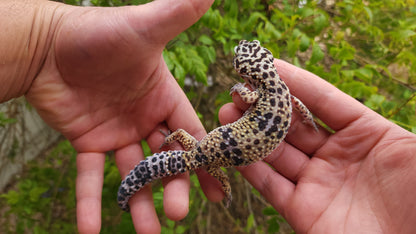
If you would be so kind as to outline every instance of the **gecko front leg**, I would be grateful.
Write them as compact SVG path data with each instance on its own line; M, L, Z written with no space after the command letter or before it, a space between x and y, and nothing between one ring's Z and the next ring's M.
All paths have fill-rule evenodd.
M256 90L252 91L248 88L246 87L244 83L237 83L231 88L230 93L231 94L235 92L237 92L245 103L251 104L256 102L258 98L259 95L257 91Z

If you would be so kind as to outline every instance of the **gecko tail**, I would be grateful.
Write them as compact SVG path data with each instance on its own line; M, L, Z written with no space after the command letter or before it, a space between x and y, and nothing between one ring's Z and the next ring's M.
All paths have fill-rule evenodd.
M155 180L168 176L186 172L187 170L186 162L183 155L187 153L186 151L164 151L166 152L156 153L153 155L148 157L135 166L121 183L118 192L117 199L119 207L128 213L130 209L128 203L129 199L138 191L146 185L150 183Z

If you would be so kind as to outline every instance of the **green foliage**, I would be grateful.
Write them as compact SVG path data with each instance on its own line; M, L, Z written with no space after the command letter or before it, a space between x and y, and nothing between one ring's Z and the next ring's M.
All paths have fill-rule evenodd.
M1 112L0 113L0 128L2 128L6 126L7 124L11 124L16 122L16 120L17 119L11 118L6 117L5 113Z
M29 163L29 168L25 176L16 184L15 188L10 190L6 193L0 195L1 203L6 204L9 208L4 217L7 221L0 227L0 232L5 233L25 233L31 230L35 233L75 233L77 228L73 225L75 221L75 171L75 152L68 142L63 142L56 147L43 161L41 164Z

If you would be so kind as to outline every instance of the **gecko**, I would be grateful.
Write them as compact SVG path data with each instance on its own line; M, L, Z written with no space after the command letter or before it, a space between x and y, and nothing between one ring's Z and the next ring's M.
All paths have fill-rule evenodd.
M235 55L233 61L234 69L246 83L238 83L231 88L230 93L238 93L243 101L251 105L237 121L218 127L207 134L202 140L198 141L183 129L178 129L170 134L165 134L165 140L162 146L177 141L182 144L184 150L172 150L160 152L147 157L136 165L120 184L117 198L119 207L125 211L129 211L128 201L133 194L152 181L188 171L193 171L199 168L203 168L221 183L221 188L225 194L226 208L230 205L232 199L231 188L228 177L221 167L231 167L248 165L263 159L279 146L285 137L290 126L292 115L292 107L298 110L305 123L318 130L311 113L301 101L290 93L288 88L278 74L273 62L274 58L272 53L267 49L261 46L258 40L250 41L242 40L234 49Z

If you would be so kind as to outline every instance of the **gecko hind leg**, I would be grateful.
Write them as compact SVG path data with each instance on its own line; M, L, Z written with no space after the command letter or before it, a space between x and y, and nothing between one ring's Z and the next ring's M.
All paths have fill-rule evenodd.
M228 176L226 174L221 168L217 167L208 167L207 170L207 172L215 178L221 183L222 189L225 194L225 206L227 209L230 205L232 200L232 198L231 188Z
M314 121L312 113L309 110L298 98L292 95L291 94L291 99L294 107L298 110L301 115L303 119L303 122L311 126L317 131L319 131L317 126Z
M165 135L165 139L163 143L161 144L160 148L161 148L166 145L168 145L176 141L178 141L184 148L187 151L192 149L195 148L198 142L194 137L184 130L182 129L178 129L172 133L166 133L161 130L160 131L161 133Z

